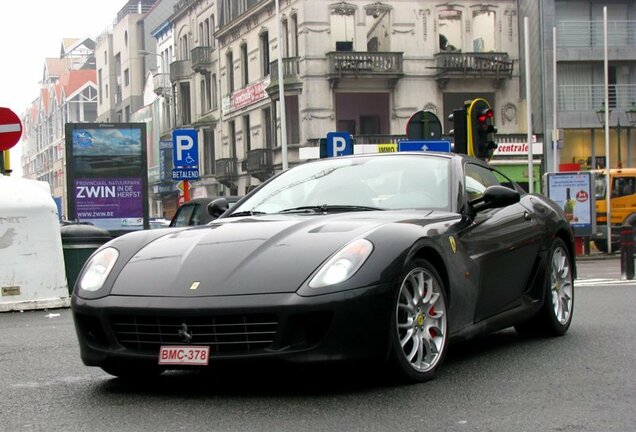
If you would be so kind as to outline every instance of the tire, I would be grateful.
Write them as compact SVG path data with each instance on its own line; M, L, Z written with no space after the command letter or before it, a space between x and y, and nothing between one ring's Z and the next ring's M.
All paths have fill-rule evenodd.
M447 303L443 285L437 271L428 261L421 259L414 259L407 264L400 278L400 284L393 305L391 328L391 351L392 365L399 378L414 382L423 382L432 379L436 371L443 361L448 346L448 326Z
M102 365L101 368L107 373L116 377L129 381L145 381L159 376L164 370L152 364L142 364L130 362L114 362Z
M567 332L571 323L574 303L574 283L573 283L571 258L564 241L557 237L553 243L550 252L546 274L543 305L540 311L531 319L522 323L515 325L515 329L520 335L561 336Z

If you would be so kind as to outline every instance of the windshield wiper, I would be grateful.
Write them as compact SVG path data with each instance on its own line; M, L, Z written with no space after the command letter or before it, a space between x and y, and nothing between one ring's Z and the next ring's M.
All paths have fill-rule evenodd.
M267 213L259 211L255 211L249 210L247 211L242 211L230 214L226 217L232 217L249 216L260 215L267 214Z
M344 205L334 205L322 204L324 205L304 206L296 207L282 210L277 213L319 213L336 212L359 211L370 211L385 210L380 208L366 206Z

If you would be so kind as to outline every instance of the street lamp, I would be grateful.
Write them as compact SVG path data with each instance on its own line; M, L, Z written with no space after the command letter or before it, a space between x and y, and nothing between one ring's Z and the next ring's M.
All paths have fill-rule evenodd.
M636 126L636 102L632 102L630 109L625 111L625 114L629 123L628 130L628 147L630 142L631 126ZM621 135L620 112L617 119L617 126L616 126L618 137L618 168L622 168L621 149ZM599 123L603 126L605 125L605 103L603 102L601 108L596 112ZM611 115L611 108L607 116L610 117Z
M621 145L621 131L620 116L620 112L617 119L617 127L616 127L618 138L618 158L617 167L622 169ZM602 102L602 107L596 112L599 123L603 126L605 126L605 102ZM608 119L611 118L611 114L612 110L610 108L608 114ZM605 168L609 168L609 166Z

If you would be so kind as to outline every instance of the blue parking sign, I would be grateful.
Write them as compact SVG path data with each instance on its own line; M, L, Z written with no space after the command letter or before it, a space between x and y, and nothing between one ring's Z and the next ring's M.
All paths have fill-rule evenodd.
M353 155L353 142L351 136L348 132L330 132L327 134L326 153L326 157L331 157L349 155Z
M175 167L198 167L199 162L198 145L198 134L196 130L192 129L177 129L173 131L173 163Z

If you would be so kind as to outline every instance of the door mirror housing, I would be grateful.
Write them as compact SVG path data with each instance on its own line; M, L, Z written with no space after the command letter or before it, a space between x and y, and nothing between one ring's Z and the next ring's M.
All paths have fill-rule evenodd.
M483 211L489 209L505 207L509 205L514 204L520 201L520 195L518 191L499 185L493 185L486 188L482 196L470 202L472 209L476 212Z
M212 216L217 218L230 208L228 202L225 198L221 197L214 200L208 204L207 209L208 213Z

